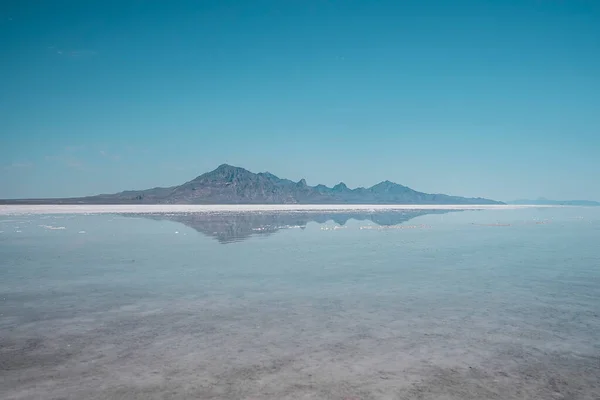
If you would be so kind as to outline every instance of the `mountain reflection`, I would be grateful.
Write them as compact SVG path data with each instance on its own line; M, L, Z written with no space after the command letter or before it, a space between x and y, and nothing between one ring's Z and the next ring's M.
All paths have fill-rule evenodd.
M139 217L156 220L167 220L181 223L217 240L223 244L243 241L253 236L270 235L280 230L295 227L305 228L309 222L316 222L322 224L331 221L343 226L351 219L362 221L371 221L381 226L393 226L402 224L414 218L430 214L444 214L452 212L458 212L458 210L410 210L408 211L361 211L349 212L345 211L335 212L275 212L271 211L259 212L196 213L158 214L130 214L126 216Z

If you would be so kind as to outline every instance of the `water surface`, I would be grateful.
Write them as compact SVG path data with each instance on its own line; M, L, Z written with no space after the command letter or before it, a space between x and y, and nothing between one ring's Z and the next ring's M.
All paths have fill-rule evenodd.
M0 391L3 399L164 399L598 399L600 394L600 208L546 208L540 209L467 211L307 212L126 214L114 215L17 215L0 217Z

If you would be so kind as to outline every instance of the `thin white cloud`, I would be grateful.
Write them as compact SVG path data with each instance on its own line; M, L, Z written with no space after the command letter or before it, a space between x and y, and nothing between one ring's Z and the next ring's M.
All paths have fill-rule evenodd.
M57 156L46 156L44 160L51 162L56 162L62 165L72 169L83 169L84 163L81 161L70 156L59 155Z
M34 166L34 164L29 162L14 162L10 164L4 166L4 169L8 170L19 169L26 169L33 168Z
M82 168L84 164L81 161L77 160L71 159L65 161L65 165L70 168L76 169L80 169Z
M90 58L98 55L97 51L89 49L65 49L54 46L48 46L47 49L50 52L56 55L61 57L76 58Z
M113 161L119 161L121 158L121 156L117 154L113 154L108 152L104 150L100 150L99 153L103 158L109 159Z

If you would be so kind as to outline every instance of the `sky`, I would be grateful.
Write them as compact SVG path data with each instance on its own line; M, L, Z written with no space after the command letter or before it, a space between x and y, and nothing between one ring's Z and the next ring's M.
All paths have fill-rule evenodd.
M174 1L129 0L49 1L3 0L0 7L0 198L57 197L87 195L180 184L226 163L295 180L306 178L308 185L346 183L349 187L368 186L389 179L420 191L508 200L523 198L586 199L600 200L600 1L590 0L455 0L383 1L372 0Z

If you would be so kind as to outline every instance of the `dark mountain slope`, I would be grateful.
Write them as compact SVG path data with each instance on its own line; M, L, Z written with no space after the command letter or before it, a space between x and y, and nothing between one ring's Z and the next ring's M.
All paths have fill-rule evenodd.
M480 198L468 198L438 194L429 194L416 191L405 186L388 181L384 181L369 188L350 189L342 182L332 188L322 185L308 186L304 179L297 182L279 178L271 173L253 173L243 168L224 164L213 170L181 185L173 187L124 192L79 198L57 199L7 200L2 203L41 204L479 204L502 204L501 202Z

